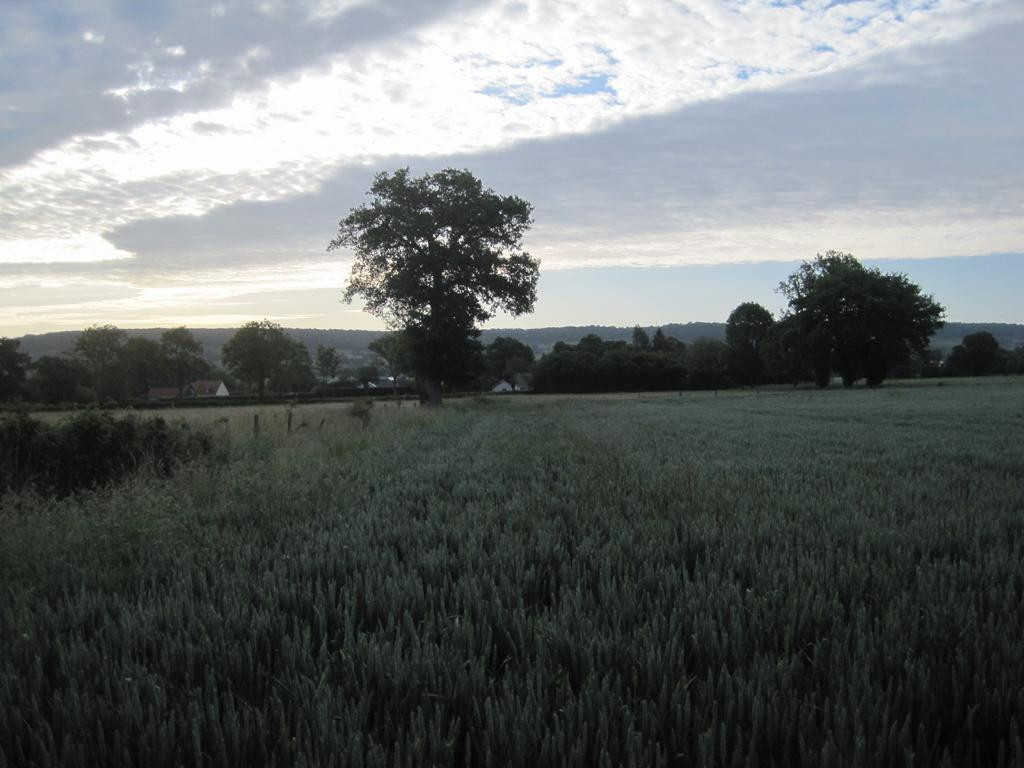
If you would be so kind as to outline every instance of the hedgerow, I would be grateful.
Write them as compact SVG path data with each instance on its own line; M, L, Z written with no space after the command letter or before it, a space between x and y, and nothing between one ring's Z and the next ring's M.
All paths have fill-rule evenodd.
M183 424L171 425L160 417L137 418L132 416L116 417L108 412L90 410L78 413L59 423L45 423L20 412L0 414L0 492L30 488L43 495L64 496L79 490L109 485L144 466L153 471L167 475L177 464L209 455L214 444L209 434Z

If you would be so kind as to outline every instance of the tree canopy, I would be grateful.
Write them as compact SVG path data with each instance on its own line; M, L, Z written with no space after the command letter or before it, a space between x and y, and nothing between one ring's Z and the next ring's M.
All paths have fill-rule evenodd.
M222 348L222 357L225 363L238 378L256 387L259 397L263 398L269 378L277 377L289 362L295 362L301 365L301 352L294 347L294 343L279 325L268 320L249 322L242 326ZM308 352L305 362L308 366Z
M767 336L774 322L771 313L761 305L753 302L744 302L737 306L728 317L726 325L726 342L728 346L728 361L730 370L740 382L755 387L760 381L764 372L763 347Z
M20 340L0 336L0 402L13 399L20 395L25 381L30 356L19 351Z
M883 274L876 268L865 267L851 255L835 251L830 251L800 266L779 288L789 301L789 313L795 318L818 385L827 386L833 369L838 372L847 387L863 376L871 387L882 382L891 367L908 359L911 352L926 347L931 336L942 324L944 309L903 274Z
M477 324L490 318L499 309L515 316L531 311L535 302L539 263L522 249L522 239L532 223L530 202L515 196L501 196L486 187L469 171L449 168L433 174L412 178L408 168L376 175L370 190L371 201L353 209L339 224L339 234L328 244L328 251L343 247L353 249L355 258L344 294L346 302L361 296L367 311L384 319L393 328L406 330L412 367L426 389L429 404L440 405L442 381L456 374L479 347L472 342L478 334Z

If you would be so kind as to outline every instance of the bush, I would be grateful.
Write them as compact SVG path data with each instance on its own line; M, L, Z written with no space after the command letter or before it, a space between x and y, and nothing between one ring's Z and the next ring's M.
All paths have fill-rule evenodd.
M161 475L169 475L177 464L209 455L214 444L209 433L183 425L169 425L161 416L141 419L132 416L119 418L103 411L88 411L77 414L65 422L49 425L21 413L6 414L0 417L0 491L17 491L30 487L45 495L66 496L79 490L107 486L146 465Z

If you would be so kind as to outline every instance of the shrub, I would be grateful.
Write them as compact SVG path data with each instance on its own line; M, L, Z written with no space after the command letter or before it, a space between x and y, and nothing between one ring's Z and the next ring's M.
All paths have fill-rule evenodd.
M19 490L30 487L45 495L65 496L82 489L100 487L116 481L145 465L167 476L178 463L210 455L214 442L209 434L182 424L170 425L161 416L141 419L132 416L119 418L102 411L85 411L59 424L49 425L34 419L22 412L3 415L0 419L0 491Z

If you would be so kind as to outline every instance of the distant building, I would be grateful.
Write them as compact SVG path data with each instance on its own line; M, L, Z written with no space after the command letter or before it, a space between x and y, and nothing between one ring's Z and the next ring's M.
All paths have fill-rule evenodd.
M185 387L183 394L190 396L203 397L225 397L229 396L229 392L226 386L222 380L199 380L191 383Z
M532 374L530 373L522 372L514 374L512 384L515 392L532 392Z
M532 391L532 376L528 373L516 373L509 379L503 379L493 386L491 392L497 393L528 392Z
M168 399L172 399L180 395L180 390L176 387L151 387L148 391L147 398L151 400Z

